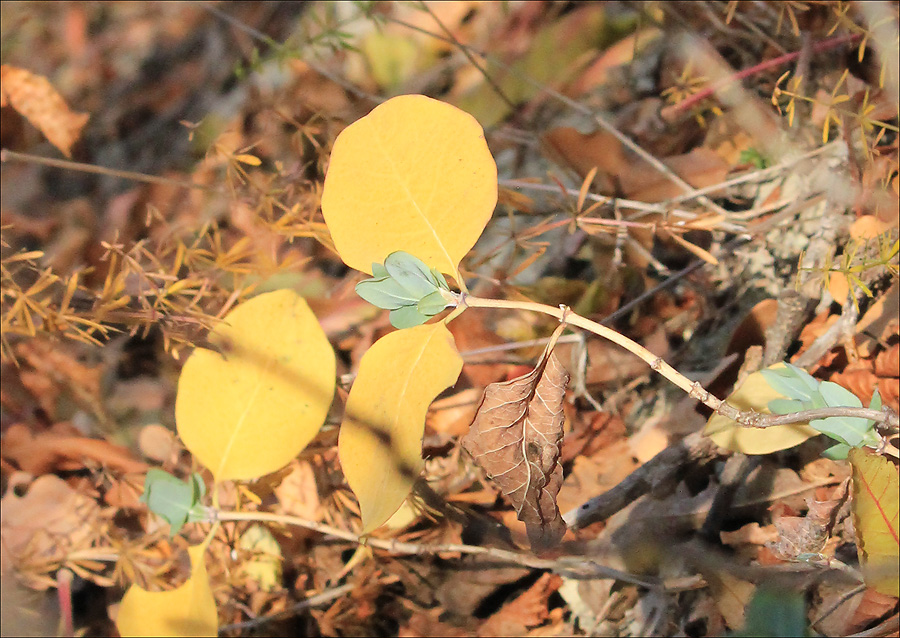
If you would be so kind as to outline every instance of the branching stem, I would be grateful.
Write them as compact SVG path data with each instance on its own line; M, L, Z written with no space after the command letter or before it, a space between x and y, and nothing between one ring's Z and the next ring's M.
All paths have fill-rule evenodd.
M697 587L697 578L682 579L678 582L661 583L652 578L638 576L596 563L582 556L563 556L551 559L537 557L532 554L496 548L461 544L421 544L369 537L365 537L320 523L294 516L255 512L226 511L210 510L211 517L215 522L236 521L264 522L303 527L336 538L397 554L418 555L432 555L442 553L456 553L470 555L480 555L500 561L537 569L546 569L557 572L592 578L610 578L653 589L662 588L669 591Z
M565 314L566 323L576 326L617 344L642 359L655 371L715 412L746 427L760 428L799 423L807 423L812 420L834 416L855 417L869 419L893 429L898 428L898 415L889 410L873 410L865 408L844 407L809 410L783 415L761 413L753 411L742 411L706 391L701 384L690 380L662 359L631 339L610 328L564 309L533 302L487 299L460 292L457 310L469 307L513 309L543 313L561 320Z

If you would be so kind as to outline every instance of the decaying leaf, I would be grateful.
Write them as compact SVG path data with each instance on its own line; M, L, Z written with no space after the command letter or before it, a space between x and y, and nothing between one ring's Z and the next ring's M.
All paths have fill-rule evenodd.
M463 446L514 505L519 519L525 523L532 547L536 550L549 547L559 542L565 532L565 525L560 516L556 498L562 483L562 468L559 459L564 420L563 399L569 376L552 351L564 323L556 331L533 371L515 379L488 385L469 433L462 440Z
M3 64L0 73L0 106L9 105L43 133L47 139L65 155L71 158L71 148L79 137L82 129L89 118L88 114L71 111L64 100L46 78L23 69Z

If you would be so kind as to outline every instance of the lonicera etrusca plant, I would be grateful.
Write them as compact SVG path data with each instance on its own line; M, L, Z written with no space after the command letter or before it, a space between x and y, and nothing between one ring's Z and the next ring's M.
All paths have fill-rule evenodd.
M346 479L359 500L364 536L385 523L407 499L422 466L421 447L427 408L438 394L455 383L464 365L446 324L469 307L518 309L549 314L562 321L532 374L488 387L471 432L462 442L515 505L535 548L557 543L565 529L554 500L562 479L558 458L562 424L561 403L567 376L552 354L552 346L565 324L587 330L625 347L666 378L714 410L709 432L720 445L753 454L786 448L820 432L830 435L847 448L880 445L876 424L897 418L878 411L877 403L864 410L846 396L789 367L750 376L770 390L765 401L746 401L739 407L717 399L637 343L604 326L560 308L533 303L479 298L470 294L458 267L491 218L497 199L497 169L477 120L452 106L417 94L390 99L340 133L334 145L322 198L322 211L340 257L350 266L373 276L356 286L362 298L389 311L396 330L379 339L363 356L346 404L339 437L339 456ZM288 290L258 296L235 309L210 334L211 349L198 348L187 361L179 381L176 414L178 431L187 448L212 474L214 481L251 480L281 468L310 442L321 426L334 396L334 352L304 300ZM201 545L190 548L193 576L175 591L151 593L132 585L122 602L118 623L123 636L146 632L149 619L156 633L214 632L215 606L202 558L216 525ZM220 512L214 486L211 506L204 504L205 490L197 474L185 483L161 472L149 472L143 499L177 531L187 521L253 520L254 513ZM863 418L841 424L821 412L837 404L854 406ZM749 450L742 433L767 436L766 449ZM453 308L443 319L426 323L447 308ZM454 279L460 291L453 292L444 275ZM771 412L792 411L786 418L767 413Z

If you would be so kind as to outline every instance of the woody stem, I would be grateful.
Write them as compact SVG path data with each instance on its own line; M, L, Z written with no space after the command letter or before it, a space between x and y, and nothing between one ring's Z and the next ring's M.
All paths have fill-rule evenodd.
M690 380L658 356L649 351L643 346L612 329L573 313L567 309L556 308L539 303L480 298L461 292L459 299L459 307L500 308L522 310L543 313L562 320L565 312L565 322L591 332L620 346L639 357L653 369L675 385L719 414L747 426L754 426L761 415L750 412L743 412L706 391L699 383Z

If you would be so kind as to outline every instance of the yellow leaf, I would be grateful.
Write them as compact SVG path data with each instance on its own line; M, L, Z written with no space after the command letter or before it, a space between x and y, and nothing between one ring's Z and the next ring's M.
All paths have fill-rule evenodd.
M497 169L484 138L483 130L475 119L455 107L421 95L405 95L392 98L344 130L335 141L322 195L322 211L338 252L348 266L372 274L371 263L382 263L389 254L398 250L406 251L442 272L456 276L458 263L474 244L492 214L497 198Z
M254 524L243 533L238 542L238 547L250 555L241 565L238 572L249 580L255 582L261 591L271 591L281 585L283 557L280 546L270 531L262 525Z
M422 48L415 41L410 38L408 33L400 34L390 34L380 30L369 33L363 41L361 49L372 73L372 77L380 87L391 89L398 87L408 80L417 69L422 68L429 62Z
M261 166L261 160L255 156L250 154L240 154L234 156L234 159L239 162L252 166Z
M898 521L900 509L900 475L892 462L884 457L855 448L850 451L848 456L853 468L853 501L854 527L857 535L859 559L862 566L866 583L880 593L900 598L900 577L897 572L900 565L900 542L898 538Z
M717 445L735 452L753 455L767 454L795 446L820 433L805 424L795 424L769 427L761 429L745 427L719 414L713 414L708 421L705 432ZM772 400L788 398L773 390L759 371L748 376L742 385L727 398L727 402L741 410L753 410L766 414L771 414L767 404ZM778 362L768 369L776 369L784 365Z
M122 637L136 636L217 636L218 624L216 606L204 561L205 545L188 547L192 571L190 578L181 586L173 590L160 592L149 592L135 585L130 586L122 599L116 623Z
M462 367L462 360L456 349L452 336L442 322L390 333L376 342L362 358L359 371L348 398L339 439L339 454L344 473L360 504L364 533L369 533L384 523L401 507L422 467L421 449L427 408L439 393L456 382Z
M209 340L219 351L198 348L187 361L179 379L176 412L178 432L186 446L199 461L211 470L216 481L231 479L252 479L279 469L297 455L319 431L332 402L335 380L335 357L328 340L304 299L291 290L279 290L258 296L238 306L210 333Z

